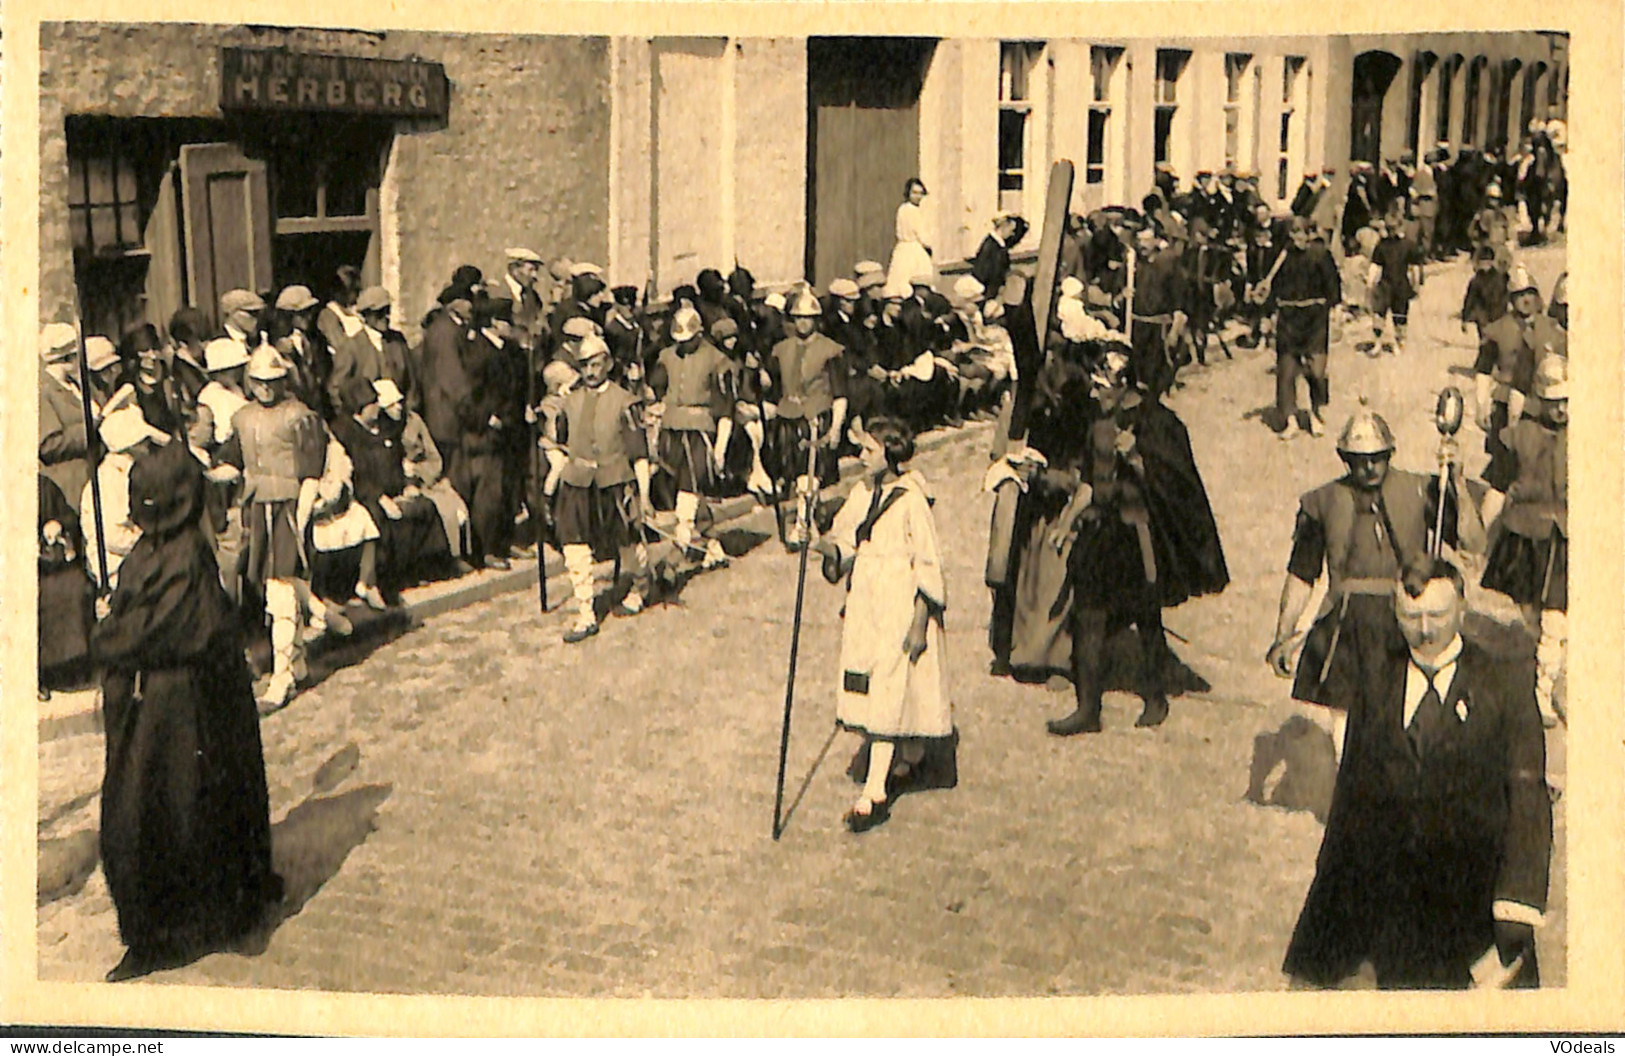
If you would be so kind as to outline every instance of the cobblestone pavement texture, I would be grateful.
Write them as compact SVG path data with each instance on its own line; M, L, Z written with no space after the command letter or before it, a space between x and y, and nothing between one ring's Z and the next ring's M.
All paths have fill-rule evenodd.
M1257 418L1273 395L1272 355L1236 349L1236 359L1195 370L1171 402L1188 424L1219 523L1234 583L1227 591L1167 613L1176 653L1214 688L1174 699L1172 718L1157 731L1133 730L1137 699L1108 694L1103 735L1066 740L1045 736L1042 720L1070 710L1071 695L988 677L984 630L990 602L981 581L990 500L977 490L987 454L985 427L924 457L948 571L950 680L961 741L959 789L901 798L888 826L854 837L839 822L855 791L843 773L857 738L831 734L841 592L810 572L786 795L795 806L781 842L768 838L797 561L770 541L637 618L610 618L597 638L574 648L560 644L567 613L538 614L531 594L512 594L439 616L330 677L263 724L279 865L289 882L291 912L260 951L214 955L150 981L288 988L495 995L785 997L1097 994L1281 990L1280 960L1311 876L1322 829L1312 816L1244 802L1253 737L1278 728L1296 709L1264 664L1298 493L1340 472L1331 437L1280 443ZM1443 384L1469 385L1473 345L1452 320L1466 277L1462 263L1431 269L1406 356L1371 359L1352 350L1355 331L1332 353L1333 432L1366 394L1398 433L1398 466L1428 469L1435 449L1432 403ZM100 870L78 891L38 910L39 976L53 980L98 980L122 952ZM41 839L95 827L102 738L88 732L40 746ZM1547 983L1565 979L1564 808L1558 801L1552 920L1540 937ZM1562 268L1561 249L1526 254L1544 290ZM1475 592L1473 604L1502 624L1516 619L1506 599ZM1469 424L1463 437L1470 473L1482 470L1481 437ZM1563 779L1563 732L1550 737L1553 782Z

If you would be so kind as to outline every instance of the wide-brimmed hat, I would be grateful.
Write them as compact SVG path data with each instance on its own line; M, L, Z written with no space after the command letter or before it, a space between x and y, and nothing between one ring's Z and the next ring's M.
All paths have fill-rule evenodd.
M51 362L72 358L78 342L78 331L71 323L56 322L47 325L41 329L39 340L39 352L42 359Z
M146 439L162 444L169 439L168 435L148 423L140 408L132 405L120 409L108 415L102 422L99 430L103 442L110 451L117 452L127 451Z

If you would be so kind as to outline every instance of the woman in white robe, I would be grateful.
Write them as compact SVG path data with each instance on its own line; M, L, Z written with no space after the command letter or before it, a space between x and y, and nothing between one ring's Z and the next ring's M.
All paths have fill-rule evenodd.
M926 215L922 203L928 192L922 180L914 176L905 184L905 199L897 209L895 223L896 242L890 260L887 276L888 286L905 287L918 275L935 276Z
M844 820L855 833L876 826L889 816L888 779L904 767L921 767L929 741L945 741L952 751L953 722L947 684L943 616L946 604L943 572L925 479L907 466L914 453L914 439L901 425L879 418L857 435L867 473L845 502L830 531L813 546L823 557L823 574L831 582L847 581L836 720L845 728L863 734L870 748L864 789ZM952 787L952 777L925 787Z

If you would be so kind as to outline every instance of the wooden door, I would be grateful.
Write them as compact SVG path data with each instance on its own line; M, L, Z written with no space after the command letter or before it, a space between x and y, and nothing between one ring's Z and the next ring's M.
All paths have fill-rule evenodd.
M185 304L179 199L177 187L178 170L172 166L161 178L154 207L148 218L142 242L150 254L145 280L144 313L146 320L162 330L166 329L173 313Z
M218 303L220 295L232 289L246 289L265 295L274 290L272 270L272 221L266 163L246 157L236 143L187 144L180 149L179 163L185 224L185 262L189 302L218 327Z
M833 278L850 274L853 263L866 258L888 264L895 239L895 215L906 180L919 174L919 97L934 41L905 38L811 38L808 43L809 124L807 273L821 289Z

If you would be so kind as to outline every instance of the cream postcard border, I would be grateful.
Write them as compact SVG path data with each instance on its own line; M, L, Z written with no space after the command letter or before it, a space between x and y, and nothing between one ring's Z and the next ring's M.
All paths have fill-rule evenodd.
M0 1022L334 1035L1007 1035L1157 1036L1498 1031L1615 1031L1625 1028L1625 712L1621 706L1622 402L1622 152L1621 4L1616 0L1436 0L1389 5L1373 0L1100 3L848 2L483 2L453 6L413 0L361 4L351 0L4 0L0 55L4 285L0 485L0 920ZM816 34L896 34L986 38L1151 36L1177 21L1181 36L1389 33L1553 29L1571 33L1569 285L1575 367L1570 456L1574 565L1585 573L1570 586L1571 720L1566 788L1569 906L1567 988L1529 993L1410 995L1308 992L1092 998L790 1001L525 999L379 995L132 984L69 984L37 982L35 884L38 744L31 673L36 640L32 533L35 484L23 454L35 441L39 186L39 23L59 21L247 23L478 33L806 36Z

